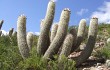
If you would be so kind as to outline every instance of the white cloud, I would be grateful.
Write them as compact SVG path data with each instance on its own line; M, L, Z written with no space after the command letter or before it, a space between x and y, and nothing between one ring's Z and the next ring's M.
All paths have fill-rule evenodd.
M34 34L39 36L40 34L40 32L34 32L36 33Z
M2 35L8 35L10 33L4 30L0 30L2 31ZM40 34L40 32L29 32L31 33L39 36Z
M2 35L8 35L9 32L8 32L4 30L0 30L2 31Z
M98 10L92 13L91 17L97 17L99 19L99 23L105 23L103 22L110 23L110 2L104 2L104 3L100 8L99 6Z
M76 13L81 16L82 14L83 16L83 14L88 12L88 9L82 9Z

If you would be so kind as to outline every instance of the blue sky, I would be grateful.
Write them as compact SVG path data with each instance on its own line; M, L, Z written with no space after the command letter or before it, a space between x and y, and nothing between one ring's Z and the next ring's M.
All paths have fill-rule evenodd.
M26 17L27 15L27 31L38 32L40 31L40 24L41 18L42 20L45 16L46 11L49 0L0 0L0 20L3 19L4 21L4 23L2 29L6 31L10 31L8 30L13 27L16 30L17 19L19 15L24 14ZM87 24L89 24L90 17L95 16L97 16L99 18L99 22L110 22L110 1L108 0L55 0L56 2L56 9L55 13L54 22L58 22L60 17L61 11L65 8L70 8L71 12L71 15L69 24L70 26L73 25L78 25L80 20L83 19L83 18L87 20Z

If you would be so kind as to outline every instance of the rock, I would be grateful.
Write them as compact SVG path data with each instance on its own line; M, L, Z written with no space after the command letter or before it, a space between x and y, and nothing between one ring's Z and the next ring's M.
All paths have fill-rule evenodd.
M100 43L95 43L95 48L96 48L100 47Z
M100 42L100 46L104 46L106 44L104 42Z
M107 44L109 44L110 42L110 38L107 39Z
M90 70L90 68L84 68L81 70Z
M90 70L100 70L98 68L92 67L91 66Z
M82 44L81 46L80 44L80 50L84 50L86 46L86 44Z
M97 66L101 66L101 63L97 63Z
M106 66L109 67L110 67L110 60L108 60L110 59L106 60Z

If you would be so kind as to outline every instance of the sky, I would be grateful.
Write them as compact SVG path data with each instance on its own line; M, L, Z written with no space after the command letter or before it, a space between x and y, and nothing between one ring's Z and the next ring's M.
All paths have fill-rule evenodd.
M24 14L27 18L27 22L26 24L27 28L27 32L32 32L38 34L39 34L40 30L40 23L41 19L44 19L45 17L47 7L49 0L0 0L0 20L4 20L4 23L2 29L5 34L7 32L11 29L9 28L14 28L16 31L17 24L17 20L19 15ZM54 18L53 23L59 22L59 20L61 13L64 8L69 8L71 10L71 14L69 24L69 26L76 25L78 25L81 19L86 19L88 26L89 24L90 18L93 17L98 17L99 19L99 23L104 23L102 22L110 23L110 0L53 0L56 1L55 15Z

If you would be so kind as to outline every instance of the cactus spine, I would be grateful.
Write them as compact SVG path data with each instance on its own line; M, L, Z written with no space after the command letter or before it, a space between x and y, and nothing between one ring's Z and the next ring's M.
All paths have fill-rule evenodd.
M62 11L59 23L59 27L58 28L57 33L53 41L50 45L43 57L45 59L52 58L54 54L56 54L58 51L63 42L64 39L67 33L68 26L70 15L70 10L67 8Z
M54 38L56 35L58 27L58 24L53 24L51 34L50 42L52 42Z
M98 18L92 18L90 22L89 30L88 35L88 41L86 45L86 48L82 51L81 55L77 58L76 65L78 65L87 60L88 58L91 54L91 52L92 52L94 47L97 34L98 26Z
M32 48L33 42L33 35L30 31L27 35L27 42L29 50L33 49Z
M86 26L86 20L84 19L83 18L80 22L78 29L77 37L76 44L74 44L71 50L71 52L72 52L77 49L83 40L84 35Z
M53 22L55 10L55 2L51 1L50 1L48 5L47 12L45 18L43 22L43 25L41 29L40 34L38 41L37 48L37 53L40 55L44 54L47 49L49 45L49 41L48 43L47 41L51 40L47 38L49 38L49 34L50 28Z
M17 38L19 50L23 58L24 59L28 57L29 55L29 50L26 40L26 17L23 15L22 15L18 17L17 26Z

